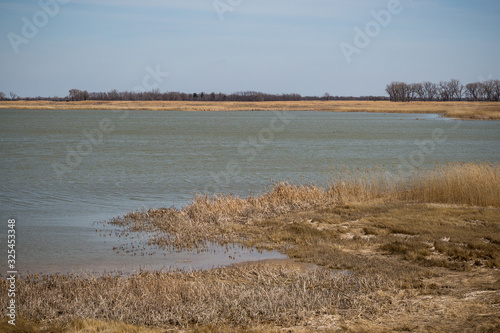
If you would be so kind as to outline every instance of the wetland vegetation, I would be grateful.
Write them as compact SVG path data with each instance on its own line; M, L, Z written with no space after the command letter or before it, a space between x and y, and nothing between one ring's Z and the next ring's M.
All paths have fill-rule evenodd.
M206 243L238 244L282 251L292 259L240 264L204 271L144 272L129 276L31 275L19 281L19 316L23 318L15 328L3 321L1 328L7 332L96 332L100 331L153 332L180 330L199 332L288 331L367 331L493 332L500 328L498 309L500 300L500 165L485 163L456 163L443 165L429 171L417 171L405 178L393 177L380 169L362 173L338 172L328 187L279 183L260 196L243 198L231 196L195 197L191 204L181 209L155 209L132 212L107 222L120 226L124 232L151 231L155 236L150 239L150 245L174 249L203 248ZM0 299L6 300L6 280L2 280Z
M0 101L0 109L39 109L48 110L52 109L85 110L144 110L167 111L318 111L341 112L366 112L389 113L425 113L440 114L446 117L463 119L484 120L500 120L500 103L496 102L413 102L365 101L287 101L265 102L228 102L168 101L87 101L67 102L45 101L21 101Z

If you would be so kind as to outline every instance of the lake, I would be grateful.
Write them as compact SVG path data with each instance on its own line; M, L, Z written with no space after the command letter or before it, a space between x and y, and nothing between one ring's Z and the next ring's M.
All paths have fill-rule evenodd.
M393 170L410 170L416 167L430 168L438 163L458 161L481 161L500 162L500 121L463 121L442 118L436 115L314 112L193 112L66 110L0 110L0 185L1 251L6 251L7 220L16 218L16 265L20 273L34 272L109 271L121 270L131 272L139 269L206 268L240 261L283 257L275 252L259 253L250 249L232 248L214 248L212 253L167 253L153 248L144 256L134 256L112 249L131 241L116 237L112 231L105 233L94 222L109 219L133 210L148 208L186 206L195 194L229 193L243 196L261 193L272 184L279 181L326 184L330 181L332 168L349 167L368 168L381 165ZM1 275L7 271L7 257L1 260ZM139 236L134 242L143 242Z

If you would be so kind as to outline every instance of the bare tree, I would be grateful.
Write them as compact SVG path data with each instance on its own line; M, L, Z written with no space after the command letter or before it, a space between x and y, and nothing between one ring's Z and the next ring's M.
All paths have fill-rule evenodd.
M462 97L464 88L460 81L455 79L452 79L448 82L447 82L449 94L450 94L450 100L453 100L460 101Z
M500 99L500 80L493 80L492 86L492 98L493 100L498 102Z
M405 83L402 83L400 86L400 97L401 101L408 102L411 100L411 86Z
M392 82L386 86L386 91L389 96L390 101L394 101L393 102L397 101L396 98L397 93L396 88L396 82Z
M69 96L68 96L71 101L78 101L87 100L90 98L90 94L86 90L82 91L77 89L73 89L69 90Z
M19 97L16 93L12 92L9 93L10 95L11 100L15 100L19 99Z
M77 97L80 91L81 90L75 89L70 89L69 91L68 98L72 101L78 100L77 99Z
M445 101L450 101L452 97L452 92L450 91L450 87L448 84L448 82L442 81L439 84L439 88L440 100Z
M0 93L0 100L6 100L6 96L5 93L1 92Z
M412 83L411 86L412 100L416 100L417 98L420 100L424 100L425 96L424 88L422 83Z
M435 100L439 93L439 86L433 82L427 81L423 83L422 84L422 88L424 91L425 100L430 101L431 101Z
M499 95L498 80L489 80L482 83L484 94L484 96L485 100L490 101L498 101L499 99Z
M396 81L386 86L386 91L389 95L390 96L390 100L396 102L408 102L412 100L413 96L413 94L412 85L402 82L398 82Z
M483 87L482 83L478 82L473 82L475 83L470 83L465 86L465 94L467 99L473 101L478 101L483 99Z
M421 83L408 84L403 82L392 82L386 86L386 91L389 95L389 100L398 102L405 101L423 100L428 101L436 100L447 101L461 101L464 97L470 101L500 101L500 80L490 80L482 82L475 82L462 85L460 81L456 79L452 79L449 81L441 81L438 85L429 81Z
M112 90L107 93L108 95L109 100L120 100L120 96L119 92L115 89Z
M182 100L182 97L180 93L178 92L171 92L169 93L168 94L168 99L171 100L175 101Z

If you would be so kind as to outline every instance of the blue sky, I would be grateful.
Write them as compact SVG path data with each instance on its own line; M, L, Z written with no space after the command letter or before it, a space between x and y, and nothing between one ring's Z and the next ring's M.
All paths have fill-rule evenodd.
M390 21L385 27L376 22L371 12L388 11L388 4L397 5L398 0L359 0L355 1L317 0L152 0L135 1L129 0L59 0L26 1L22 0L0 0L0 91L8 94L11 90L21 96L66 96L69 89L75 88L89 91L132 90L141 85L150 68L168 72L169 76L157 82L160 91L207 92L232 92L252 90L273 93L299 93L303 95L385 95L385 85L394 80L413 82L428 80L435 82L456 78L466 83L489 78L500 78L500 0L399 0L398 13L390 14ZM356 27L365 33L367 24L373 28L368 45L355 44ZM341 48L342 43L356 48L357 52L351 54L349 63ZM26 21L34 25L38 32L26 35ZM218 13L216 7L226 9L224 13ZM42 3L51 4L45 12Z

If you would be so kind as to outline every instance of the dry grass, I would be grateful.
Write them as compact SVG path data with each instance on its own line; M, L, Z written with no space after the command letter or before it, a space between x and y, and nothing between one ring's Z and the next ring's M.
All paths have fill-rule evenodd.
M128 231L149 230L155 235L151 243L172 248L203 248L204 242L236 243L279 250L300 263L292 265L285 261L248 264L195 272L146 272L130 276L31 276L18 281L19 316L27 320L25 332L76 332L113 331L140 332L156 328L160 331L181 329L196 332L279 332L285 330L295 332L329 331L376 332L398 331L433 332L492 332L500 330L500 209L498 165L469 163L446 165L429 172L422 171L405 180L386 178L387 174L373 171L360 178L348 174L326 189L310 186L277 185L261 196L247 198L221 197L196 197L188 207L180 210L162 209L131 213L113 221ZM6 280L1 280L0 302L6 303ZM18 332L5 325L0 327L8 332Z
M398 290L392 281L385 281L381 278L367 278L325 269L318 269L306 271L262 265L250 267L241 266L197 272L143 273L131 277L115 276L97 277L57 276L45 277L31 276L17 285L19 298L25 300L19 310L19 315L36 321L52 318L61 323L73 320L75 316L83 318L126 322L130 324L169 327L187 327L191 325L229 325L250 326L270 322L280 326L291 326L303 323L306 319L319 314L331 314L342 313L344 318L378 316L390 304L397 301ZM381 290L385 291L382 297L376 295ZM366 303L366 297L370 297L370 303Z
M444 203L500 207L500 165L488 163L448 163L429 170L417 170L406 176L396 172L390 172L382 168L376 168L366 171L358 171L342 170L338 172L334 171L333 182L328 192L335 192L335 199L344 202L358 201L362 202L375 199Z
M29 322L22 320L16 320L16 325L14 326L8 324L7 320L0 322L0 332L23 333L103 333L156 333L165 332L165 330L156 329L126 324L122 322L93 320L89 319L77 319L65 324L57 323L42 325L38 325L31 322Z
M311 209L333 203L333 198L329 196L325 190L314 186L296 186L285 183L280 183L263 195L255 197L242 198L225 195L211 197L205 196L197 196L189 206L180 210L172 208L153 209L145 211L132 212L120 218L112 219L109 223L125 227L124 234L130 231L145 231L154 232L155 236L150 240L150 244L172 249L204 249L208 241L216 242L224 245L235 241L231 230L238 228L252 220L267 217L274 217L292 211ZM265 248L265 243L260 245Z
M324 189L317 186L292 185L287 183L279 183L261 196L242 198L226 195L210 197L204 196L197 196L190 205L182 209L166 208L133 212L108 222L124 228L123 233L142 231L154 232L154 236L150 240L150 244L170 249L194 249L203 250L209 242L215 242L223 245L238 242L264 249L275 248L278 244L275 239L253 239L258 230L249 231L255 220L275 218L287 213L305 211L354 202L366 202L374 200L412 202L425 202L500 207L500 166L486 163L456 163L439 166L432 170L420 170L403 178L397 174L379 168L364 172L343 170L339 173L334 173L334 180L328 188ZM269 232L276 230L275 226L271 226ZM312 235L313 239L319 235Z
M463 204L477 206L487 206L500 207L500 165L496 165L485 163L461 163L457 164L448 164L433 170L426 172L423 171L414 175L409 190L402 193L402 199L415 201L449 203Z
M372 112L395 113L429 113L442 114L447 117L466 119L472 119L487 120L500 119L500 103L496 102L423 102L399 103L384 101L307 101L253 102L193 102L171 101L90 101L68 102L33 101L0 101L0 109L79 109L90 110L94 109L103 110L123 109L134 110L195 111L316 111L351 112Z

